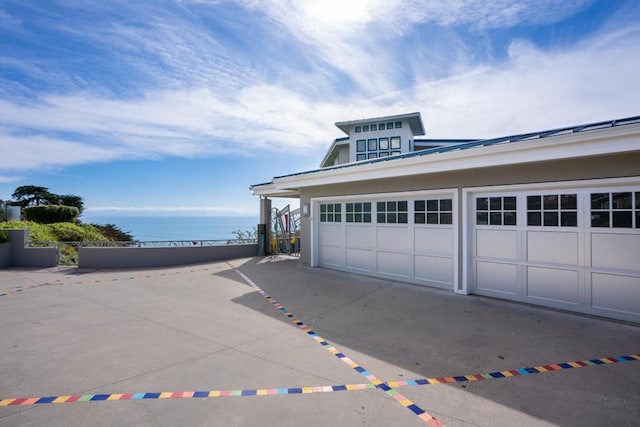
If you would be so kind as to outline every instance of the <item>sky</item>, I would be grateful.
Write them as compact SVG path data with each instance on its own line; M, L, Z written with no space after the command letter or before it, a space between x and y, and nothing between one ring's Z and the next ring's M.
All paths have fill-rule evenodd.
M317 168L333 140L344 136L334 122L421 111L428 138L487 138L639 115L640 111L640 9L634 0L263 0L0 0L0 199L8 200L17 186L40 185L57 194L74 194L83 197L87 215L259 215L259 199L251 194L248 186L271 181L272 177ZM275 199L273 205L281 207L291 201Z

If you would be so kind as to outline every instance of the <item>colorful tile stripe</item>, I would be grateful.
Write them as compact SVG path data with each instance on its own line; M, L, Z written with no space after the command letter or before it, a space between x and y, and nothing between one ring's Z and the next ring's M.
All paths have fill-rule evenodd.
M0 399L0 407L33 405L51 403L66 403L149 399L204 398L286 395L301 394L324 393L347 391L370 390L378 388L374 383L353 384L324 386L309 386L305 387L233 390L186 391L176 392L122 393L34 397L12 398ZM640 354L632 354L630 355L606 357L530 367L495 372L432 378L425 378L402 381L391 381L383 384L392 389L415 386L446 384L462 382L504 378L551 372L584 367L602 366L610 364L633 361L640 361ZM396 391L392 396L399 396Z
M330 343L316 333L282 305L269 295L257 285L248 277L229 262L226 263L252 287L257 291L278 310L309 336L369 381L377 388L382 390L388 395L392 397L404 407L410 410L420 419L429 425L435 427L441 427L444 425L409 399L404 396L361 366L348 357Z

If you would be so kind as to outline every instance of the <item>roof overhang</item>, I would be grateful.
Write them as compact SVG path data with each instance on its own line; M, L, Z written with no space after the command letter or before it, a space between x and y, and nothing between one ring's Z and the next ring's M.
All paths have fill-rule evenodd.
M422 155L417 152L406 155L393 156L384 161L370 162L359 162L283 176L274 178L267 189L271 192L292 192L298 194L301 188L389 178L403 177L490 167L594 156L640 151L640 123L617 127L605 128L575 133L566 133L538 139L521 140L514 142L508 140L490 145L475 145L469 148L429 153ZM261 194L258 188L252 187L253 194Z
M347 137L343 138L339 138L335 139L327 152L320 165L320 167L325 167L326 163L331 159L335 152L338 146L347 145L349 144L349 139L350 138Z
M359 124L383 121L396 121L407 120L410 126L413 135L425 135L425 130L421 115L419 112L398 115L368 118L356 120L340 122L336 122L335 125L346 134L349 135L349 129L354 126Z
M279 189L274 182L269 182L271 183L266 183L249 186L253 195L276 198L299 198L299 191L286 189Z

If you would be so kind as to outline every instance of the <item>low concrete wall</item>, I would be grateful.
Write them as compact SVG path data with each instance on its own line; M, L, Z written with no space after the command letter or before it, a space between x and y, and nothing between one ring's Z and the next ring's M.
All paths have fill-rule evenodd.
M258 256L258 244L243 244L241 245L230 245L195 247L156 247L150 248L124 247L79 247L78 268L140 268L170 266L182 265Z
M9 234L10 258L8 265L3 268L10 267L33 268L46 268L58 266L58 250L56 247L48 248L34 248L25 246L29 239L29 230L25 229L13 229L7 230ZM2 261L2 256L0 252L0 264Z
M12 249L11 245L8 241L7 243L0 243L0 268L5 268L10 267L11 263L11 253L12 255L11 247Z

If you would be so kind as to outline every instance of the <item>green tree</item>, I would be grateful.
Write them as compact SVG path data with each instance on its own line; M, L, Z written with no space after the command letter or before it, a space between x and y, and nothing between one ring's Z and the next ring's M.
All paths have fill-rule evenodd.
M42 204L48 204L54 196L53 194L49 192L48 188L39 186L27 185L17 187L11 197L15 200L23 207L34 205L38 206Z
M50 203L61 204L65 206L76 207L79 211L80 214L82 214L84 207L84 203L82 197L72 194L67 195L54 195L56 200Z

